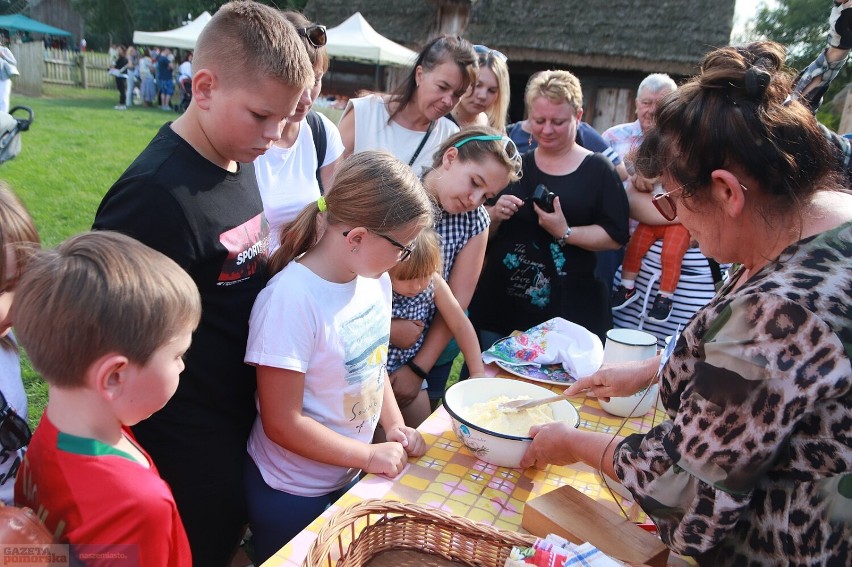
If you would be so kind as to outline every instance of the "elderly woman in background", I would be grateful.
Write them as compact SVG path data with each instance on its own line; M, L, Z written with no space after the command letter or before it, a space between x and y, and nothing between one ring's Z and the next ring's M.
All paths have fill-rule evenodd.
M660 376L662 400L669 418L646 434L615 441L608 436L553 424L531 430L534 440L522 464L585 462L620 480L655 522L663 540L673 550L706 565L849 565L852 561L852 396L852 313L849 308L852 274L852 197L836 172L837 164L813 116L798 101L785 104L793 77L781 71L785 51L776 43L760 42L745 47L717 49L705 58L700 75L659 103L656 126L641 144L636 163L642 176L661 176L666 192L655 200L663 216L677 215L698 241L703 253L719 261L738 263L740 268L707 306L698 312L680 337ZM608 367L568 388L571 395L589 387L598 396L623 395L650 383L659 360Z
M482 45L474 45L479 68L477 80L461 98L449 117L462 128L473 125L488 125L501 132L505 132L510 96L509 75L506 56L502 53Z
M525 97L531 130L538 144L535 150L524 155L522 179L506 188L492 209L492 239L489 245L487 263L471 304L471 320L479 331L483 346L516 330L524 330L549 319L559 316L583 326L602 338L611 327L608 289L594 274L597 251L617 249L628 240L628 203L618 175L609 159L575 144L577 126L582 117L582 92L578 78L566 71L545 71L535 76L527 86ZM537 188L544 186L546 193L537 194Z
M460 129L445 116L451 112L470 85L475 83L477 74L476 56L472 44L457 36L442 35L435 38L424 46L407 76L390 95L371 94L364 97L350 99L339 122L339 129L345 149L343 157L366 150L385 150L413 168L419 176L432 165L433 155L444 141Z

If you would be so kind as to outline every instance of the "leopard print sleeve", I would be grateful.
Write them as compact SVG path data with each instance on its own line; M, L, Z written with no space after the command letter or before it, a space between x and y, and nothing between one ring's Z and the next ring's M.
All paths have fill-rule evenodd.
M615 454L616 473L644 510L653 517L666 544L677 553L694 556L702 563L721 565L746 560L766 564L793 563L809 564L851 555L852 527L848 511L852 505L852 489L839 488L852 482L852 367L843 343L824 318L782 294L751 289L712 303L700 312L685 331L663 375L670 420L645 435L628 437Z

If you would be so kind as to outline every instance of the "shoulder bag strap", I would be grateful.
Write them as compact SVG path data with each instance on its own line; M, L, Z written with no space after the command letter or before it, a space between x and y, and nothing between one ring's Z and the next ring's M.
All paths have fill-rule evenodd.
M324 196L324 189L320 173L321 168L326 155L327 145L327 140L325 126L320 116L314 110L310 110L305 117L312 132L315 149L317 157L317 169L315 173L319 188L320 194Z
M415 151L408 164L411 167L421 152L432 131L434 127L434 121L431 121L419 145Z

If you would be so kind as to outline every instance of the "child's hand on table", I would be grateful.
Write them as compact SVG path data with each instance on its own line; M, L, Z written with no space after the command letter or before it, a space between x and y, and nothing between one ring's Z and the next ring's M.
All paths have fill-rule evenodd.
M408 456L415 457L421 456L425 453L426 447L425 441L419 431L413 428L402 425L393 428L385 434L388 441L396 441L401 444L404 448Z
M381 443L370 445L370 455L367 464L363 469L365 472L384 475L390 478L396 477L403 469L407 462L407 457L406 450L400 442L396 441L390 441L390 434L388 434L388 442Z

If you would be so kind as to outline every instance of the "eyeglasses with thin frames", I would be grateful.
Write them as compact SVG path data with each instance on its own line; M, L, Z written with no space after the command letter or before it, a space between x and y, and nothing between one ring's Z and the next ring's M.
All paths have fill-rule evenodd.
M508 159L515 167L515 175L520 174L522 166L522 159L517 147L513 140L507 136L499 135L475 135L463 139L453 145L457 149L472 141L503 141L503 149Z
M327 43L327 39L326 26L322 25L313 25L308 27L296 28L299 35L307 39L308 41L313 47L318 48L325 46Z
M652 198L652 202L656 208L665 219L669 221L674 221L677 217L677 210L675 202L671 197L671 195L683 189L689 184L684 184L670 191L658 194ZM740 187L745 191L749 191L747 187L740 183Z
M13 451L17 451L28 444L32 435L30 428L26 421L18 415L12 407L7 401L4 395L0 392L0 421L0 443L6 450Z
M500 59L505 63L507 63L508 59L506 55L499 51L480 44L476 44L478 45L474 45L474 49L477 54L484 55L490 55L492 54Z
M384 239L400 250L398 262L402 262L408 259L411 255L414 249L414 245L407 246L384 234L367 229L370 232ZM348 230L342 233L344 237L347 237L351 230Z

